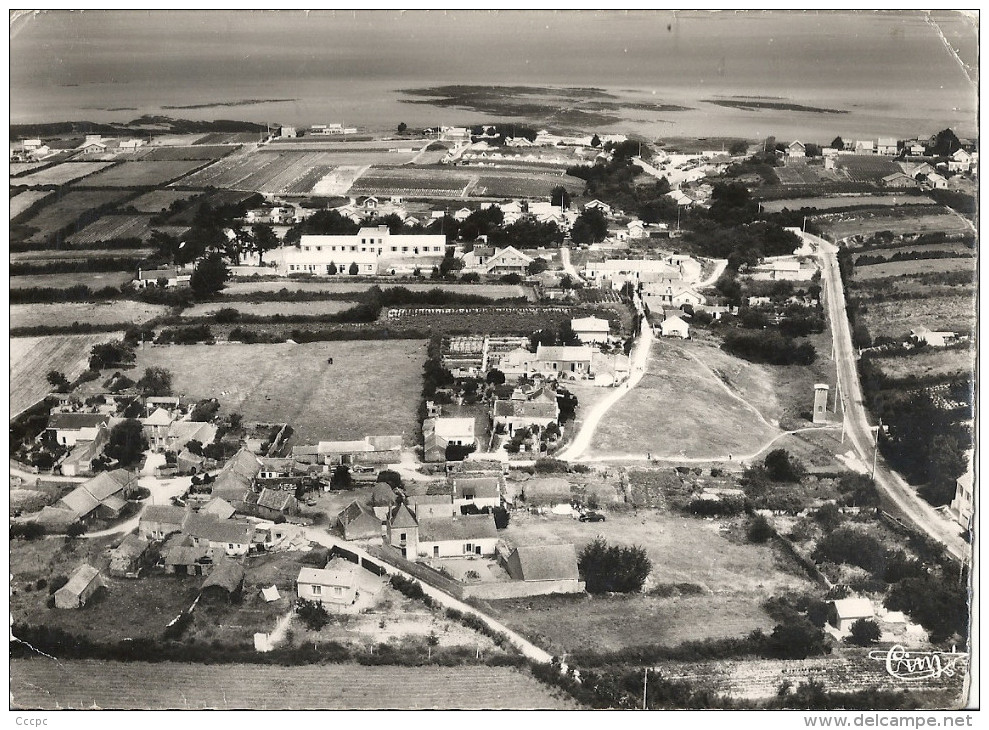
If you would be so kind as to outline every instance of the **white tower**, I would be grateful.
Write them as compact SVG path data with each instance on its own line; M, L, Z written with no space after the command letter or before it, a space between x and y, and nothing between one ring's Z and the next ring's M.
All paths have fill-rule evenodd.
M819 383L814 385L814 398L813 423L827 423L827 409L829 385Z

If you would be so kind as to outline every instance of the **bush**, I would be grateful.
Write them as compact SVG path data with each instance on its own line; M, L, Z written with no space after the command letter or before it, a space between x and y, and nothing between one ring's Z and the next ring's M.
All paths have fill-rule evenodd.
M830 652L825 642L825 635L823 631L814 625L806 618L801 617L794 620L777 625L769 639L768 652L770 656L782 659L805 659L810 656L825 654Z
M774 530L766 518L762 515L755 515L750 522L747 529L747 538L750 542L759 544L767 542L774 535Z
M386 470L379 471L376 481L386 483L394 489L402 489L402 479L400 474L393 470Z
M848 641L858 646L866 646L877 643L881 635L880 627L874 620L861 618L855 621L851 627L851 632Z
M652 565L643 548L637 546L629 547L610 545L600 536L581 551L577 565L586 583L586 588L589 593L622 592L627 593L640 591L651 570Z
M808 342L799 342L795 339L773 331L744 331L738 330L726 333L722 347L725 351L752 362L779 365L811 365L816 359L816 349Z
M82 535L86 532L86 527L80 522L77 522L70 524L66 531L66 535L71 538L78 537Z
M330 617L328 612L321 602L317 601L311 601L299 598L296 604L296 613L307 628L313 631L319 631L330 622Z
M191 625L193 621L193 617L191 612L183 611L173 622L166 627L161 637L166 640L174 640L180 638Z
M64 575L58 575L51 580L48 584L48 592L51 596L58 590L68 583L68 577Z
M16 523L10 525L9 532L10 539L15 539L34 540L44 536L45 532L44 526L40 524L32 522Z
M784 449L777 449L767 454L763 463L768 477L774 481L780 482L793 483L799 482L804 470L801 464Z

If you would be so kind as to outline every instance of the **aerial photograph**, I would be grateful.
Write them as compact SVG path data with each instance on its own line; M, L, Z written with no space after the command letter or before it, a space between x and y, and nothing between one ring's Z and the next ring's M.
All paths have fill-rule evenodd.
M65 710L726 710L871 726L924 713L945 727L970 724L979 704L977 446L979 11L159 10L9 10L9 710L23 726Z

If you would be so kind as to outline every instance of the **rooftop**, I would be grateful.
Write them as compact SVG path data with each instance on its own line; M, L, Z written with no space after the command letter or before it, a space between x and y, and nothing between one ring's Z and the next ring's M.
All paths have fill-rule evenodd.
M55 413L50 416L48 426L49 429L71 430L77 430L85 428L94 428L98 426L107 424L111 418L108 414L92 413Z
M361 569L354 563L338 558L330 561L324 569L301 567L297 580L301 584L310 584L330 586L338 586L348 588L353 588L356 581L357 571Z
M489 538L497 538L497 531L492 514L480 514L446 518L437 518L423 519L419 524L419 538L421 542L433 542L455 540L465 540Z
M527 581L550 580L579 580L577 557L575 548L573 544L559 544L557 545L533 545L517 547L514 552L518 557L522 572L522 579Z

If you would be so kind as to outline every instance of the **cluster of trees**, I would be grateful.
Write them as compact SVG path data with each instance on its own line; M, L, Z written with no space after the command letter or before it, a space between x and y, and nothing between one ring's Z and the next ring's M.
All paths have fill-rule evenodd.
M725 351L752 362L779 365L810 365L816 360L816 351L812 344L806 341L800 342L796 339L774 331L753 332L741 330L736 330L726 333L722 346Z
M588 593L605 593L610 592L631 593L640 591L652 568L652 564L643 548L638 546L626 547L608 544L604 538L599 537L583 548L578 558L579 571L584 578Z

